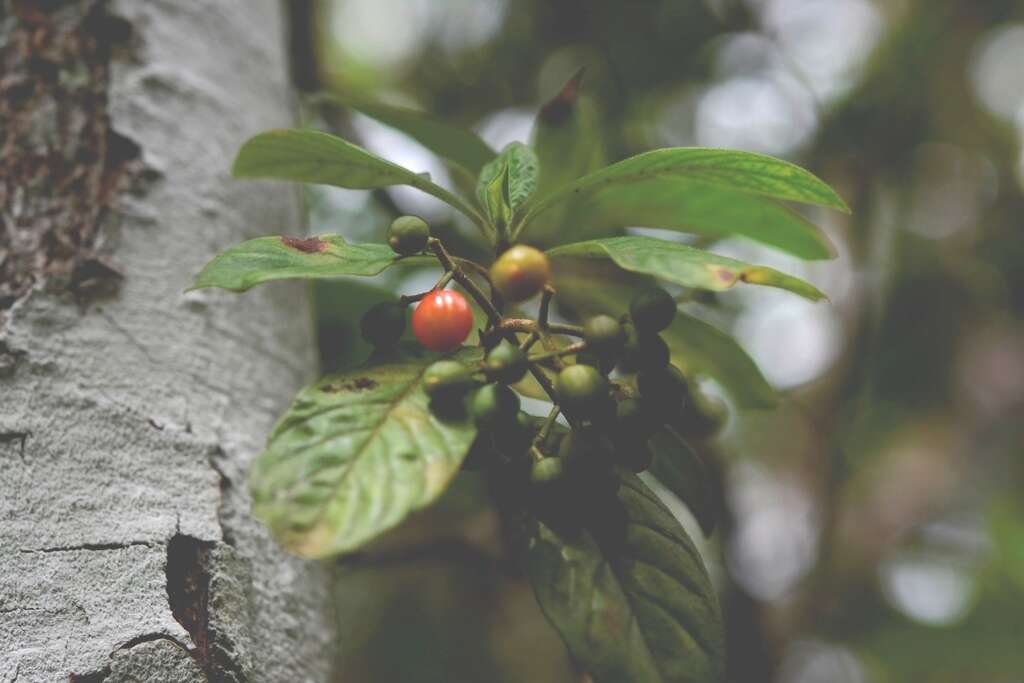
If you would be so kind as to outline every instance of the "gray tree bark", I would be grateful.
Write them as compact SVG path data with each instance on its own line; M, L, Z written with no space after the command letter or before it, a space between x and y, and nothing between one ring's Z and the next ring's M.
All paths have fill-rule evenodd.
M245 472L277 415L315 366L310 321L303 289L274 286L238 297L209 291L183 294L192 277L216 251L251 236L286 231L300 224L296 194L282 186L232 182L227 169L240 142L260 130L292 123L281 3L270 0L0 0L0 417L0 681L327 681L334 624L326 569L283 555L249 516Z

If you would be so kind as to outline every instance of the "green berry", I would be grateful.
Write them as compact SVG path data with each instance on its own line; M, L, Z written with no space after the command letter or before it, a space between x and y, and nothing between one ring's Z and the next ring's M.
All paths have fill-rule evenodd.
M663 368L670 362L670 352L668 346L660 336L656 334L638 332L635 327L629 326L627 330L627 340L623 350L621 367L627 372L657 370Z
M516 346L504 339L487 354L484 365L486 374L491 379L506 384L511 384L519 381L524 377L528 369L528 360L526 354Z
M556 379L555 386L559 401L571 412L586 416L601 407L602 399L607 398L609 389L608 380L592 366L581 364L575 364L562 369Z
M663 330L669 326L675 317L677 305L672 296L666 291L659 287L653 287L636 294L630 304L630 315L637 329L642 332L655 333Z
M692 399L683 405L681 410L672 423L682 435L698 439L705 439L714 436L723 426L727 418L727 409L725 404L716 397L709 396L698 390L692 393Z
M373 306L365 312L360 321L361 334L365 340L376 347L382 347L393 346L398 342L405 330L406 324L406 307L396 302L382 302Z
M613 357L604 356L588 349L586 349L576 354L576 363L593 366L602 374L606 375L614 369L617 359Z
M565 469L562 461L558 458L547 457L533 463L531 470L531 479L535 484L543 486L550 485L562 480L565 475Z
M424 220L416 216L407 215L396 218L389 228L387 235L387 242L397 254L407 256L421 252L426 247L430 234L430 228Z
M643 472L649 468L653 460L653 453L648 446L645 441L635 441L628 444L616 445L616 457L617 461L620 465L629 469L635 473Z
M432 364L424 371L423 380L423 387L428 396L435 398L461 395L477 384L473 378L471 369L457 361L447 359L438 361Z
M656 426L655 419L640 400L633 398L627 398L618 402L616 407L615 426L616 433L645 439L653 432Z
M603 357L615 357L621 352L626 340L626 333L619 321L609 315L597 315L586 320L583 327L583 336L588 348Z
M668 403L676 403L689 397L689 386L685 376L675 365L667 365L656 370L645 370L640 372L637 379L640 395L646 399Z
M520 400L517 394L503 384L488 384L477 390L473 396L470 405L470 410L478 425L487 426L509 425L514 423L520 407Z

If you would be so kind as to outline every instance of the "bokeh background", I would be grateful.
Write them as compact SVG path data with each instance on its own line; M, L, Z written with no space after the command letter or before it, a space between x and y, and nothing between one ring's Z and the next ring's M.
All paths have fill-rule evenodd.
M708 248L801 275L829 294L832 303L813 304L783 292L745 287L687 307L736 337L784 397L777 411L733 412L725 433L699 448L722 469L725 521L701 547L726 609L732 681L800 683L1015 683L1024 681L1024 60L1024 2L1015 0L315 0L291 3L295 79L307 95L323 90L415 106L475 129L494 147L529 137L535 111L580 67L586 67L584 91L599 113L612 160L661 146L713 145L769 153L807 166L837 188L853 209L853 216L809 211L840 249L835 261L803 262L749 241L726 240ZM500 525L479 483L468 476L440 506L362 556L344 561L338 580L339 682L566 682L581 680L501 547ZM339 232L358 241L377 240L397 212L421 214L453 242L465 234L445 205L407 188L369 193L309 188L310 231ZM320 286L315 290L323 367L330 369L358 362L369 353L354 329L360 313L395 288L408 293L431 286L435 273ZM384 157L448 183L444 163L402 134L306 97L302 111L307 123L333 128ZM665 494L674 511L699 536L685 508Z

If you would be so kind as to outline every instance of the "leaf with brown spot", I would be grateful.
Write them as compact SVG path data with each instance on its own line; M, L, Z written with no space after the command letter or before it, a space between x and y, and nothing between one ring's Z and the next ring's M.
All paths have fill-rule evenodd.
M190 290L214 287L240 292L262 283L282 279L321 279L345 276L373 276L398 263L426 265L432 261L425 257L399 257L386 244L349 244L339 235L321 235L304 239L275 236L252 239L231 247L214 258L200 272Z
M475 437L477 428L466 415L438 417L422 387L423 370L438 358L422 352L387 364L374 365L327 377L302 391L271 433L266 451L255 461L250 477L254 513L285 548L301 556L317 558L350 552L400 523L412 512L431 504L441 495L458 470ZM479 362L482 354L479 349L463 349L454 356L467 363Z
M727 290L738 282L742 282L786 289L813 301L825 299L825 295L812 285L803 280L768 267L748 264L676 242L641 236L623 236L575 243L549 250L547 254L552 261L566 259L610 259L618 266L627 271L649 275L684 286L713 291Z

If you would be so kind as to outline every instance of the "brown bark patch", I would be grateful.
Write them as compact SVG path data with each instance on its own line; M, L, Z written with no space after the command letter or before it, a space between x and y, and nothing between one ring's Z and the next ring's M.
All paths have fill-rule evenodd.
M100 229L105 215L141 168L139 145L111 130L107 106L110 61L114 52L131 42L131 25L108 14L98 0L7 0L12 13L0 26L0 181L0 327L5 312L38 282L49 281L57 288L71 291L81 303L121 278L100 253Z

